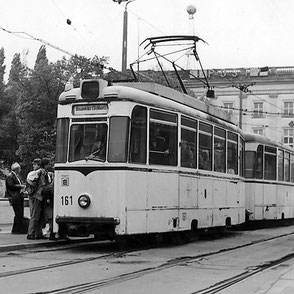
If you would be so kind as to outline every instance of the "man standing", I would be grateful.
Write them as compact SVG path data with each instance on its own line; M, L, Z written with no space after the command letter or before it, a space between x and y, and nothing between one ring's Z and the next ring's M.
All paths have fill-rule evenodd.
M11 171L8 175L6 179L6 196L8 197L9 201L13 208L15 216L14 217L14 221L11 233L14 234L27 234L27 226L24 221L24 205L23 192L26 186L22 184L19 175L21 170L21 166L17 162L12 164Z
M43 213L43 191L49 183L48 182L47 171L50 164L50 160L44 157L41 161L41 168L39 178L37 184L36 191L31 195L29 200L30 202L30 208L31 216L29 224L27 239L33 240L36 239L42 239L44 238L43 234L42 229L44 218L42 214Z

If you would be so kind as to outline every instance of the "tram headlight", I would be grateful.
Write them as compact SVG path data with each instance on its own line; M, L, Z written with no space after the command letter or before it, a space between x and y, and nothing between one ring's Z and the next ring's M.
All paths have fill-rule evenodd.
M89 207L89 206L91 202L90 198L87 194L83 194L81 195L80 195L78 199L78 203L81 208L85 208Z

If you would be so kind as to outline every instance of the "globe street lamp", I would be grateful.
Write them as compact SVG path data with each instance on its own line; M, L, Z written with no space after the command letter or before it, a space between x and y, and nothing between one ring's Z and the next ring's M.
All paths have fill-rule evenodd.
M122 73L124 73L126 72L127 64L127 43L128 25L128 16L127 5L136 0L113 0L113 1L118 3L119 4L122 2L126 2L125 7L123 22L123 34L122 51Z

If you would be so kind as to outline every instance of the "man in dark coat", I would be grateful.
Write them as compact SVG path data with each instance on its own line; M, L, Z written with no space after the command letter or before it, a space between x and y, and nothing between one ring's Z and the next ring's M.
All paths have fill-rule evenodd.
M11 233L14 234L27 234L27 224L25 224L24 213L24 205L23 190L25 189L25 185L22 184L19 175L21 167L18 163L13 163L11 167L11 171L8 175L6 179L6 195L9 201L13 208L15 216L14 217L14 221Z

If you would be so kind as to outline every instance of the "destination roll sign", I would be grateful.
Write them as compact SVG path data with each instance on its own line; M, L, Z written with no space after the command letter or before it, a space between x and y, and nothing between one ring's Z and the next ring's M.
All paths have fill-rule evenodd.
M107 104L86 104L82 105L74 105L73 108L73 114L76 115L90 115L107 114L108 110L108 108Z

